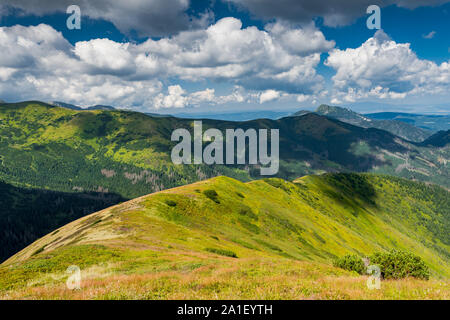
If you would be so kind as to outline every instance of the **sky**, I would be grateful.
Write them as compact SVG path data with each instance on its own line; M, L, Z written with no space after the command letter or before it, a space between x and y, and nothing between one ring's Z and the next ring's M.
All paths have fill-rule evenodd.
M432 113L450 113L450 1L442 0L277 0L131 0L123 1L101 0L1 0L0 8L0 99L9 102L29 100L60 101L80 106L105 105L144 112L175 113L220 113L263 110L279 111L313 109L322 104L345 106L360 112L394 111ZM371 15L365 12L370 5L379 5L381 12L381 29L368 29L366 22ZM81 13L81 29L69 29L66 21L72 16L66 9L71 5L78 5Z

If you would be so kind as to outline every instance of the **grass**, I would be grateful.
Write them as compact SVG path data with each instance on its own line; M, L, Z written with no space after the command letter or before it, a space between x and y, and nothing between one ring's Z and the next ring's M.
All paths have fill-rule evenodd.
M380 290L367 288L367 277L356 276L342 270L323 265L296 261L281 258L276 260L266 259L245 259L219 260L209 264L181 272L170 270L141 274L126 275L114 272L107 277L83 276L81 290L75 291L68 290L63 284L55 284L47 286L29 287L13 292L0 294L0 299L20 299L25 297L29 299L143 299L147 300L162 299L449 299L449 283L435 280L427 281L413 279L382 281Z
M55 299L239 299L448 299L448 288L449 265L447 224L449 203L448 191L385 176L337 174L305 177L293 183L280 180L262 180L244 183L225 177L219 177L139 198L99 212L73 222L44 237L17 254L0 266L0 298L11 299L30 298ZM396 249L414 253L422 258L430 269L431 276L429 281L411 279L383 281L381 290L368 290L365 277L332 266L333 259L349 254L365 255ZM78 265L82 270L83 288L79 293L65 290L66 268L71 265ZM220 203L213 201L208 195L220 199Z

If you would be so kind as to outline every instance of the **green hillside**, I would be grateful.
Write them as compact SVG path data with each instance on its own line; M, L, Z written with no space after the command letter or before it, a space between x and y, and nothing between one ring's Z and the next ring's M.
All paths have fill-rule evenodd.
M243 183L227 177L219 177L138 198L85 217L54 231L7 260L0 268L0 298L118 298L122 299L209 298L273 299L280 298L314 298L337 299L368 298L372 299L449 298L450 252L450 203L448 191L438 187L386 176L369 174L327 174L319 176L306 176L293 183L274 178ZM333 259L351 253L363 256L393 248L411 252L421 257L431 270L432 279L428 281L411 279L382 281L382 290L368 290L365 285L366 278L331 266ZM64 284L68 275L64 272L71 264L82 268L83 283L80 291L68 291Z
M173 165L169 155L174 144L170 140L172 130L179 128L191 129L193 120L170 117L153 117L136 112L95 110L85 111L67 109L38 102L0 104L0 182L11 191L6 192L5 205L0 213L0 228L5 231L0 237L3 248L0 255L2 261L54 228L83 215L119 202L162 190L222 175L234 178L244 182L260 178L258 166L241 166ZM369 171L436 183L450 188L449 169L450 146L440 147L411 144L385 131L374 129L365 129L314 114L308 114L298 117L290 117L277 120L262 119L244 122L232 122L213 120L203 120L204 131L211 126L223 130L229 128L275 128L280 130L280 169L278 177L290 180L309 174L328 172ZM49 198L35 197L50 192L64 194L64 205L47 205ZM85 206L76 199L92 193L98 194ZM13 189L26 190L23 195ZM40 219L39 228L32 223ZM32 218L26 215L32 211Z

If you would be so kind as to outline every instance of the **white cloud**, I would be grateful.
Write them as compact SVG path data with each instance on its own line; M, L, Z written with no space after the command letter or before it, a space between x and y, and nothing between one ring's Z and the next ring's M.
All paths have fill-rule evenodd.
M225 18L204 30L186 31L172 37L155 40L149 39L143 43L121 43L106 39L93 39L72 45L58 32L48 25L0 27L0 82L0 95L10 100L29 99L62 100L73 103L87 105L95 103L107 104L151 107L151 102L156 95L157 107L182 107L207 103L245 102L250 96L242 93L246 90L259 92L270 90L285 93L310 95L321 91L323 78L314 70L320 61L320 53L334 46L334 42L327 41L321 32L311 25L304 29L289 29L287 25L271 24L265 31L253 27L243 28L240 20L233 18ZM160 94L162 85L159 79L172 83L179 79L191 81L225 81L238 87L230 95L218 96L210 89L197 92L191 96L176 86L170 87L167 95ZM297 43L289 43L298 36L302 40Z
M212 89L208 88L202 91L193 92L190 96L190 97L192 104L197 105L203 103L212 103L216 101L215 90L216 89Z
M96 69L102 69L106 71L116 72L129 70L131 73L134 69L132 54L128 51L129 43L118 43L108 39L95 39L93 40L80 42L76 43L74 50L75 54L80 58L80 60L92 66Z
M103 104L114 104L118 106L127 106L144 105L157 93L161 90L161 83L154 79L149 79L130 81L123 77L111 75L111 70L123 68L126 64L120 59L114 61L108 60L108 58L96 56L88 52L92 47L99 48L99 41L93 41L93 46L83 53L84 60L77 56L76 49L65 40L61 33L46 25L42 24L37 26L23 27L24 26L0 27L0 81L0 95L9 101L36 99L65 101L82 105ZM121 46L112 45L109 49L114 48L120 53L116 57L123 53ZM107 51L104 46L101 50L105 55L115 52ZM105 68L105 72L98 72L100 68Z
M293 54L304 56L319 52L326 52L335 47L335 41L328 41L320 30L315 28L314 24L310 23L302 29L295 29L285 23L277 22L278 23L269 24L266 28L282 46L284 48Z
M272 26L267 31L259 30L255 27L242 28L242 24L240 20L233 18L224 18L205 30L183 32L176 36L155 41L150 39L136 49L144 55L149 55L162 66L167 76L173 76L192 81L206 80L226 80L250 89L261 90L271 89L275 90L300 93L309 93L320 89L321 78L316 72L315 68L320 61L320 52L329 48L333 43L327 41L319 36L320 31L309 26L308 31L294 30L300 34L305 41L297 44L294 51L292 47L286 48L287 41L281 38L281 32L273 33L272 30L280 30ZM309 35L312 39L313 46L306 39Z
M260 95L256 93L246 93L242 87L235 87L233 91L228 95L217 96L214 89L207 88L205 90L189 93L177 84L176 86L169 86L167 96L161 93L156 96L154 100L154 105L156 109L167 108L183 108L188 106L197 107L204 104L209 105L220 105L228 103L240 103L253 101Z
M334 98L350 102L370 97L385 99L400 99L412 94L437 94L447 92L450 86L450 65L447 61L439 65L431 61L419 59L411 49L408 43L397 43L389 38L383 31L378 31L375 35L356 49L349 48L344 50L336 49L330 52L329 56L324 64L336 70L336 74L333 78L334 88Z
M269 102L278 99L280 96L280 92L273 90L266 90L260 94L259 102L262 104L266 102Z
M154 100L154 105L156 109L165 108L182 108L186 107L188 103L188 99L185 95L186 91L182 89L180 85L168 86L168 95L164 96L161 92Z

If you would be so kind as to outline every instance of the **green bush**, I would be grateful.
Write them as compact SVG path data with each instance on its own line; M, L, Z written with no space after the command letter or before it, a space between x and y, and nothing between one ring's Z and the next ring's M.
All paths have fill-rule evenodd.
M389 252L380 252L373 254L370 258L370 263L377 265L380 267L381 274L384 279L399 279L408 277L412 277L429 280L429 268L421 258L410 253L406 252L393 250Z
M165 202L168 206L175 207L177 205L175 201L171 200L165 200Z
M206 248L205 250L209 252L224 256L233 257L233 258L237 258L237 255L233 251L224 249L212 248Z
M411 253L393 250L389 252L378 252L369 257L370 265L376 265L380 268L382 279L400 279L410 277L429 280L429 268L421 258ZM334 266L347 270L356 272L360 274L366 274L366 267L362 258L356 255L347 255L337 259L333 263Z
M221 202L217 199L218 195L216 191L212 189L206 189L208 190L204 190L203 193L204 195L213 201L217 203L219 203Z
M365 274L366 272L366 268L362 258L357 255L347 255L345 256L334 260L333 265L340 268L351 271L355 271L359 274Z

